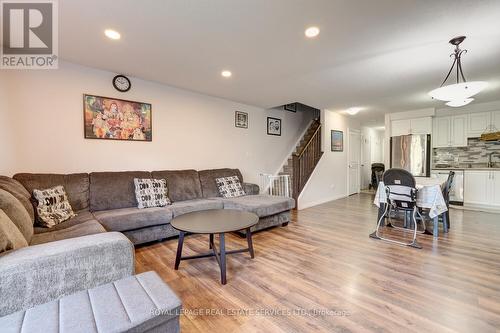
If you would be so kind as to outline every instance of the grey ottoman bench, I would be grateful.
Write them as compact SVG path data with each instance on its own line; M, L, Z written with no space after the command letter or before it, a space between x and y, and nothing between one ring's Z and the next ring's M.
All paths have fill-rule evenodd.
M0 332L41 332L45 333L110 332L180 332L179 317L181 310L181 302L175 294L161 279L156 273L151 271L126 278L88 290L79 292L45 304L39 305L27 310L14 313L0 318Z

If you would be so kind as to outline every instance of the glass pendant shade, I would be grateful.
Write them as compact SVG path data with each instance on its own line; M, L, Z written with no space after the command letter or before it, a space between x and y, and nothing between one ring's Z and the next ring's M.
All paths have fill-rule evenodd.
M429 95L435 99L443 101L448 101L463 100L475 95L482 91L489 83L482 81L472 81L470 82L464 82L456 84L447 85L433 90L429 92Z
M447 106L454 107L459 107L464 106L470 103L475 99L473 98L464 98L466 99L453 100L446 103Z

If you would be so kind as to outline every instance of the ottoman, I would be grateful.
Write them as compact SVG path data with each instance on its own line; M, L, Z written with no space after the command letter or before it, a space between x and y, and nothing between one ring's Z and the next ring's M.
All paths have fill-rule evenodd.
M160 332L180 332L179 317L181 310L181 302L175 294L161 279L155 272L150 271L67 296L54 301L36 306L25 311L20 311L0 318L0 332L41 332L45 333L68 332Z

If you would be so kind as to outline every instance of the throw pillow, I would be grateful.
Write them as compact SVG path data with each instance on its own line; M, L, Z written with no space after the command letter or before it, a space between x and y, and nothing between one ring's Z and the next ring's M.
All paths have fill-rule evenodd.
M60 185L44 190L33 190L33 195L38 203L37 210L38 220L41 225L50 228L75 216L76 216L68 200L64 187Z
M27 242L23 235L16 226L10 219L4 211L0 209L0 253L6 251L13 250L28 246Z
M233 176L229 177L216 178L216 182L220 195L225 198L230 198L244 196L245 194L239 179L237 176Z
M134 178L135 190L136 199L138 204L138 208L162 207L171 204L171 202L167 195L168 192L166 180L164 179L144 179Z

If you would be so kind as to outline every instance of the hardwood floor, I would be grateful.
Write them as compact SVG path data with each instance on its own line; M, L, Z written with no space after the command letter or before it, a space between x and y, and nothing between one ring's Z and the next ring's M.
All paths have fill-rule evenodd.
M361 194L297 212L288 226L254 234L255 259L251 260L247 253L229 256L227 264L227 285L221 285L219 268L214 258L202 259L182 262L178 271L173 270L177 239L138 248L136 252L136 272L156 270L180 297L186 312L181 318L182 332L442 332L500 332L500 215L456 210L451 211L452 230L437 240L428 235L418 235L423 249L405 248L371 239L367 236L374 230L377 211L369 194ZM184 245L185 254L208 251L208 236L187 236ZM227 249L245 246L245 239L231 235L226 238ZM255 313L265 309L277 312L271 314ZM316 311L307 315L302 310ZM238 314L239 309L249 311Z

